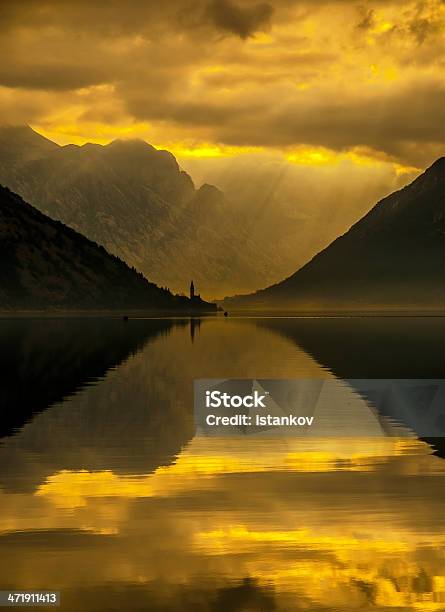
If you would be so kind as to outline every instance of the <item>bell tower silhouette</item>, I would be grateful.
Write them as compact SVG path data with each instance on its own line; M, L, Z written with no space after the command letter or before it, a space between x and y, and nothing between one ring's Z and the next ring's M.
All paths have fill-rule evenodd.
M190 299L193 300L195 296L194 283L192 279L190 286Z

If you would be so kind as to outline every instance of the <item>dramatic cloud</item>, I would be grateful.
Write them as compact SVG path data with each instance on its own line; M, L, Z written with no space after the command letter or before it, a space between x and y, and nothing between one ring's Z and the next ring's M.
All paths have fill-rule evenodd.
M269 27L273 10L270 4L264 3L260 3L249 6L242 7L229 0L211 0L208 9L208 14L211 20L217 28L236 34L242 38L246 38L253 35L257 31L261 30Z
M115 0L92 3L86 0L3 0L0 5L1 53L4 60L0 68L0 108L4 122L29 122L60 142L95 140L102 142L124 134L144 137L156 145L177 148L260 147L292 155L295 149L318 147L338 155L365 149L369 158L385 159L403 166L423 167L443 152L445 93L444 61L445 43L445 4L440 0L404 2L395 0L355 3L332 0L309 1L277 0L270 2L246 0L130 0L124 4Z

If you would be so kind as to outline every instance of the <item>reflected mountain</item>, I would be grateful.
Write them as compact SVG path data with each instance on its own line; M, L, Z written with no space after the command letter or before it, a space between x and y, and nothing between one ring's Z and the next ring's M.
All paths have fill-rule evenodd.
M344 318L301 318L287 319L273 318L259 319L257 323L275 331L292 340L322 366L329 369L337 377L343 379L445 379L445 365L442 356L445 339L445 319L441 317L367 317L353 318ZM445 457L445 438L429 438L422 439L430 443L439 455ZM373 400L358 386L354 389L369 401ZM392 417L391 407L387 407L386 416Z
M335 610L414 610L444 599L445 520L442 495L445 463L432 455L427 445L413 438L311 439L254 437L208 438L197 436L184 446L194 428L191 420L194 378L326 379L335 382L334 375L298 346L299 323L288 320L289 337L271 320L261 324L254 319L211 317L194 326L193 343L190 323L171 325L163 332L159 321L118 322L124 329L134 324L151 331L144 346L96 381L38 414L0 445L0 571L6 589L46 589L50 585L61 592L63 612L87 611L118 610ZM355 361L345 342L346 357ZM351 366L344 375L357 375Z
M445 363L442 357L445 338L445 318L439 317L352 317L338 318L266 318L257 320L257 324L279 333L292 340L309 354L319 363L330 369L338 378L411 378L415 379L430 378L445 378Z
M47 319L43 320L17 319L0 321L0 367L2 378L0 393L1 414L0 419L0 438L12 434L38 413L103 377L109 369L117 366L130 355L140 350L149 339L170 329L171 323L165 319L149 326L133 321L126 325L121 320L89 319Z
M69 472L78 474L79 482L95 481L95 473L101 473L100 482L119 475L130 478L151 473L161 466L170 465L196 432L193 417L193 380L200 378L253 378L258 379L331 378L333 374L341 379L392 378L445 378L438 354L444 340L441 319L234 319L213 318L202 320L118 320L8 321L0 326L3 377L2 402L4 407L3 434L14 433L0 443L0 486L13 491L35 490L48 478L65 479L70 490Z
M168 465L195 433L193 414L193 380L199 378L238 377L290 378L296 376L295 363L299 363L299 371L315 378L323 375L321 368L281 334L260 328L251 320L214 317L201 320L144 320L116 321L68 320L51 322L47 320L4 322L2 354L15 356L3 362L5 383L3 392L10 402L10 414L24 413L14 424L21 430L0 442L0 486L15 491L33 491L53 474L65 480L69 470L94 477L97 472L133 477L151 472L160 466ZM112 358L120 339L123 344L133 333L135 341L120 353L121 362ZM280 357L271 362L269 352Z
M0 445L0 483L9 487L14 480L11 470L16 473L14 488L25 489L33 487L49 474L59 469L114 470L118 472L148 472L170 462L192 435L192 427L182 426L171 428L167 424L178 416L170 394L163 393L162 383L140 377L141 349L161 335L167 335L173 327L184 327L188 321L150 320L131 320L126 323L120 320L65 319L61 320L25 320L1 321L0 328L1 364L3 381L0 398L2 408L1 434L8 437ZM147 456L147 462L142 467L134 457Z

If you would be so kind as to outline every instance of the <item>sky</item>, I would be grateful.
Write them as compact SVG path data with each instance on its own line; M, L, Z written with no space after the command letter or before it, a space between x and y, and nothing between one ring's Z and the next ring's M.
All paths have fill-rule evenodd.
M341 165L344 161L356 165L392 168L397 175L410 175L426 166L444 153L445 121L445 3L440 0L401 1L281 0L139 0L90 2L86 0L0 0L1 43L0 108L2 120L10 124L26 123L59 143L108 142L119 137L139 137L174 153L181 159L204 159L274 156L291 164L316 167Z
M445 0L125 0L0 0L0 123L28 125L59 144L108 143L118 138L140 138L158 148L170 150L198 187L206 182L221 188L229 202L245 208L255 220L255 241L274 244L274 258L280 262L280 272L271 274L270 283L289 276L369 211L380 199L405 186L445 152ZM253 289L251 277L244 287L232 288L237 293Z

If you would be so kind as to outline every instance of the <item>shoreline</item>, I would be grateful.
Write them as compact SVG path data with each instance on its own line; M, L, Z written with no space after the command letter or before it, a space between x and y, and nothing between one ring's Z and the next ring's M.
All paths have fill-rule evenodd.
M83 310L59 311L28 310L24 311L6 311L0 310L0 320L15 319L41 319L100 318L123 319L127 316L129 320L133 319L186 318L216 317L225 319L223 311L169 311L161 310L157 311L137 310L101 310L87 311ZM420 312L408 313L404 312L398 313L317 313L280 312L266 311L262 312L252 311L231 311L228 318L245 319L311 319L348 319L417 318L445 318L445 312L436 313Z
M153 311L141 310L123 310L80 310L60 311L54 310L50 311L38 310L8 311L0 310L0 319L39 318L45 319L54 318L101 318L122 319L127 316L129 319L144 318L160 318L207 317L220 315L220 311L180 311L174 310L170 311L166 310Z

